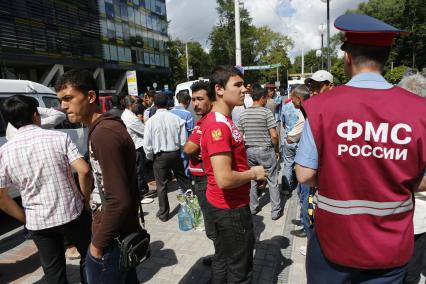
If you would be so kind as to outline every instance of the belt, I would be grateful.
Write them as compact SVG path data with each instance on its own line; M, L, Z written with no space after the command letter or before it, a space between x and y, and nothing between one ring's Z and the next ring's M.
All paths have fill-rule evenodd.
M268 149L272 149L275 147L271 146L252 146L249 145L245 146L246 149L251 148L259 148Z
M154 156L156 156L160 155L164 153L171 153L178 152L181 150L175 150L171 151L160 151L154 154Z

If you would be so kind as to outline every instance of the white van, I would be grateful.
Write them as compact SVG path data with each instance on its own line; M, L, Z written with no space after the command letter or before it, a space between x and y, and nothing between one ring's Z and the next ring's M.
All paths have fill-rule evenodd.
M210 80L201 78L198 80L189 81L181 83L176 86L175 95L175 105L179 105L178 104L176 97L177 93L183 90L187 90L192 98L192 92L191 88L190 88L193 83L199 81L199 80L203 80L207 82Z
M36 98L40 107L51 108L60 108L60 102L56 95L56 93L49 88L41 84L24 80L16 80L0 79L0 147L7 142L5 135L6 133L7 121L4 117L2 107L3 102L9 97L15 95L20 94ZM56 130L68 133L70 137L76 145L83 156L87 152L87 130L81 123L73 124L66 120L55 127ZM19 192L10 188L9 193L12 198L19 197Z

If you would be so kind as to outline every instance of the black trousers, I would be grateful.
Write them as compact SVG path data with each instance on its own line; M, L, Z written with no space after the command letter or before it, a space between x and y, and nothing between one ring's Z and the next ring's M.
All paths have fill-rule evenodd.
M144 171L146 160L146 156L143 147L139 147L141 148L136 149L136 156L137 176L137 183L140 197L142 198L143 195L149 192L149 186L148 186Z
M207 201L206 197L207 177L205 176L192 176L192 180L194 189L194 192L197 197L203 216L204 219L205 229L206 234L209 239L214 240L215 236L215 229L214 224L211 220L208 215Z
M188 177L185 175L184 170L183 163L180 156L180 150L170 152L161 152L154 155L154 161L153 166L155 179L157 187L157 192L159 203L159 210L157 213L157 217L164 220L168 218L170 211L169 203L167 193L168 178L171 170L172 170L179 184L183 190L191 189L191 183Z
M212 265L212 283L216 284L223 283L251 283L253 266L253 252L255 243L255 239L251 212L248 206L240 208L226 209L220 209L213 206L207 202L208 210L208 216L214 224L215 232L214 247L215 245L215 254Z
M426 233L421 233L423 234L418 234L413 237L415 238L414 245L414 253L407 266L407 270L404 281L405 284L415 284L419 283L421 277L421 273L425 266L424 260L426 251Z
M64 284L68 283L66 276L66 266L64 240L64 235L71 244L75 245L81 257L80 262L80 275L82 283L87 283L85 275L85 258L91 239L91 220L90 213L83 209L83 211L79 217L70 222L63 225L41 230L30 231L32 235L32 238L38 250L41 264L43 268L46 283L51 284Z

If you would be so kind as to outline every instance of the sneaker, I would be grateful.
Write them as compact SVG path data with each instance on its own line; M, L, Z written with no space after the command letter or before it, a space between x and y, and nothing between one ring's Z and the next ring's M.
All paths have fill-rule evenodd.
M144 199L145 197L149 197L152 198L157 196L157 190L155 189L150 189L147 193L143 195Z
M148 204L153 202L155 200L152 198L146 197L142 199L141 204Z
M301 246L299 249L299 253L303 255L304 256L306 256L307 247L305 246Z
M298 226L302 226L301 220L299 220L293 219L291 222L292 224Z
M290 231L290 234L298 237L303 238L307 237L307 236L303 228L302 229L296 230L294 230Z
M283 210L282 210L280 211L276 214L276 215L271 217L271 218L273 221L277 220L283 216Z

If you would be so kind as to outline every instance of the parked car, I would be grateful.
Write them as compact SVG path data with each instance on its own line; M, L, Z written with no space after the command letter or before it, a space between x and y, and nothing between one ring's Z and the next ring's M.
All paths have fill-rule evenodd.
M3 114L3 110L2 103L9 97L15 95L20 94L36 98L40 107L60 109L60 102L56 95L56 93L49 88L41 84L25 80L14 80L0 79L0 147L7 142L5 135L6 133L6 128L8 123ZM56 130L68 133L73 142L75 143L78 148L79 152L83 155L87 152L87 130L81 123L74 124L70 122L67 119L55 127ZM19 191L12 189L8 191L12 198L19 196Z

